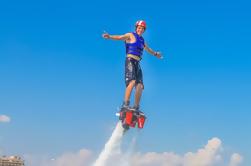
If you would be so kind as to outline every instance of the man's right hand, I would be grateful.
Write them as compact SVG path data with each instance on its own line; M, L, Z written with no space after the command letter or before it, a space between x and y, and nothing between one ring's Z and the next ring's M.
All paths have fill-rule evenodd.
M102 35L103 38L108 39L110 38L110 35L106 32L105 31Z

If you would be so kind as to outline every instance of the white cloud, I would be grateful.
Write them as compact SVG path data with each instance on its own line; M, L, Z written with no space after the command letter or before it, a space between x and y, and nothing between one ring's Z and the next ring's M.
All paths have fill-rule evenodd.
M6 122L10 122L10 117L9 117L5 115L0 115L0 123L3 122L8 123Z
M162 166L212 166L217 163L221 161L221 157L219 153L221 148L221 143L220 139L216 138L212 138L214 139L209 140L207 144L203 147L205 148L199 149L196 153L190 152L188 152L182 156L171 152L158 153L152 152L144 154L137 154L137 155L133 157L132 164L134 166L157 166L155 165Z
M27 166L88 166L90 165L90 161L92 157L90 150L82 149L75 153L71 152L67 152L60 156L55 158L50 158L47 156L42 156L28 155L24 155L24 158Z
M158 153L154 152L149 152L145 154L138 154L133 156L131 161L131 165L136 166L172 166L181 166L182 164L182 157L179 156L171 152Z
M236 153L232 154L230 161L229 166L237 166L241 164L243 160L243 158L240 154Z
M77 166L83 166L88 164L88 160L89 160L91 156L91 152L87 150L83 149L81 150L77 153L68 153L64 154L56 159L55 158L55 162L54 160L56 166L68 166L72 165Z
M150 152L146 153L134 152L122 152L122 151L116 155L111 157L109 161L103 166L227 166L223 163L228 163L228 166L240 166L240 165L244 157L236 153L232 154L230 161L226 158L229 158L224 153L221 140L218 138L211 138L205 146L199 149L194 152L188 152L182 155L177 154L173 152L162 152L164 153ZM83 149L74 153L70 152L59 156L54 159L47 157L38 157L30 156L26 155L25 158L27 166L80 166L93 166L91 165L94 161L94 157L90 150Z
M199 149L196 153L188 152L184 157L184 166L196 166L194 165L203 166L210 166L214 164L215 163L219 162L221 159L221 157L219 153L221 148L221 140L217 138L212 138L214 139L209 140L207 145L202 149Z

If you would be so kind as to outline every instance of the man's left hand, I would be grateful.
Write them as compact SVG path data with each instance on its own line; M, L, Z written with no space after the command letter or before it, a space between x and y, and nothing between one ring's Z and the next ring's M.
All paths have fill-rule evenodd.
M159 51L155 52L154 55L160 59L163 59L162 53Z

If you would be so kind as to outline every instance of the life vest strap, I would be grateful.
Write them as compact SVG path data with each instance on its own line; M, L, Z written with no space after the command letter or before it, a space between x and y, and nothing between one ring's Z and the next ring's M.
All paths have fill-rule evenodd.
M132 58L138 61L142 60L141 59L141 58L135 55L131 54L127 54L127 57Z

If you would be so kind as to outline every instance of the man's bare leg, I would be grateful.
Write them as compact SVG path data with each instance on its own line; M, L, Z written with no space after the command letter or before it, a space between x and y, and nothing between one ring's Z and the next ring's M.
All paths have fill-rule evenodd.
M143 89L143 85L140 83L139 82L136 86L135 99L134 107L137 109L139 109L139 105L142 94Z
M130 97L133 89L135 85L135 80L132 80L126 88L125 93L124 99L124 103L125 105L128 104L129 106Z

